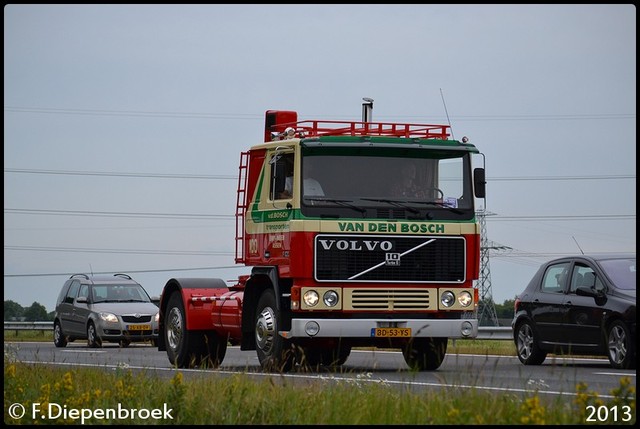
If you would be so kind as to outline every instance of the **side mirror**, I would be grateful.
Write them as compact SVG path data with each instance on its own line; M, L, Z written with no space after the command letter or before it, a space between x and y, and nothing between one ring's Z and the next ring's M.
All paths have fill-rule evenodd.
M575 292L579 296L588 296L594 298L595 303L600 306L604 305L607 301L607 297L605 293L601 291L596 291L586 287L578 287Z
M474 178L473 176L474 183L474 191L477 198L486 198L486 185L485 172L484 168L474 168Z
M87 297L83 296L81 296L76 298L76 303L87 303L88 301Z

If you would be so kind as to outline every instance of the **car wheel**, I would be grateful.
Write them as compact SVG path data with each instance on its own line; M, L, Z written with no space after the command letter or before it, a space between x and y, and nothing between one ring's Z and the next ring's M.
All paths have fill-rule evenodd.
M410 368L417 371L434 370L440 367L446 354L448 338L413 338L402 350L405 361Z
M95 348L100 348L102 345L102 341L98 335L94 324L91 320L88 325L87 330L87 341L88 347Z
M292 368L296 358L296 354L291 342L283 338L278 332L281 321L279 313L276 308L276 299L273 289L267 289L262 294L258 302L254 326L255 330L256 352L262 368L267 371L271 371L288 372Z
M67 338L64 334L62 330L61 326L59 322L55 322L54 327L53 339L54 341L55 346L60 348L65 347L66 347L67 343Z
M522 321L517 327L515 337L515 343L519 360L525 365L540 365L545 360L547 353L543 351L539 348L537 335L532 325L527 321Z
M607 340L608 356L611 366L616 369L636 369L635 354L635 344L633 343L629 328L620 320L614 320L608 328Z

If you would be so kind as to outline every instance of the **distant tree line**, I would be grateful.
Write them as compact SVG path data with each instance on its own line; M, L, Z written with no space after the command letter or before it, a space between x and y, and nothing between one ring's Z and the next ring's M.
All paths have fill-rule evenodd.
M35 302L30 306L26 308L11 300L6 300L4 303L4 321L54 321L54 312L47 313L46 309L42 304Z
M514 310L515 300L506 300L501 304L493 303L496 311L496 315L498 319L512 319L514 315Z
M4 321L54 321L54 312L47 313L46 308L38 302L34 302L31 306L26 308L15 302L10 300L4 302ZM505 300L503 304L494 304L497 318L500 319L509 319L513 318L514 305L515 301L513 300Z

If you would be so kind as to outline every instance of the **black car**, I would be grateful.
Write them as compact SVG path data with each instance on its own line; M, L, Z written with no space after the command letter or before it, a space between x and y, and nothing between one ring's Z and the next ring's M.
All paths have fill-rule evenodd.
M518 358L524 365L540 365L549 353L579 355L607 356L612 367L618 369L635 369L636 339L636 254L580 255L558 258L545 263L540 267L523 292L516 297L512 325Z

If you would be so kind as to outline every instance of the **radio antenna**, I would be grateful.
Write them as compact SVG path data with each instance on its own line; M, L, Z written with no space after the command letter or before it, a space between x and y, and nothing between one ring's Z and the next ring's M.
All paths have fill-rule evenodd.
M584 255L584 253L582 249L578 243L574 236L572 236L573 239L576 244L580 250L582 255Z
M446 105L441 87L440 90L441 96L443 103L444 107L446 116L447 117L447 121L451 130L451 136L454 141L455 139L455 137L454 137L452 125L450 120L449 117Z

